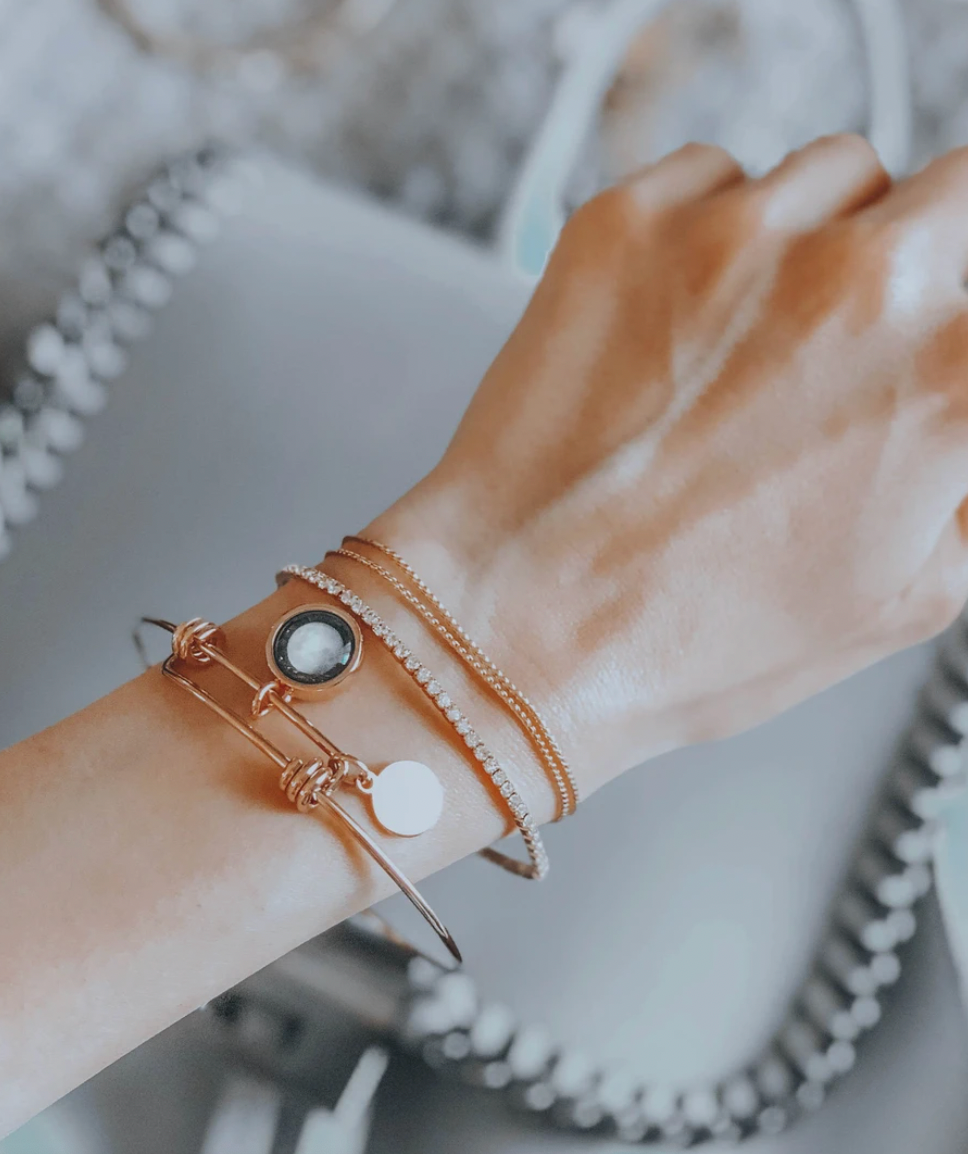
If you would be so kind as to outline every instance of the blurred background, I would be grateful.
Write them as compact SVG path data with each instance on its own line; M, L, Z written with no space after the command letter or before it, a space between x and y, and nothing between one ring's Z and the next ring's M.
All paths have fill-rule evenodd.
M211 138L265 143L331 179L365 190L409 214L476 237L486 237L547 106L567 38L567 20L592 0L256 0L0 0L0 337L41 315L73 273L80 250L110 227L126 194L164 157ZM791 4L776 0L677 0L633 41L606 103L601 123L574 178L577 196L686 139L718 140L755 168L769 165L790 148L823 131L864 125L865 75L856 17L846 0ZM968 137L968 5L959 0L903 0L916 108L915 163Z
M543 195L523 178L571 73L593 55L597 17L619 7L609 0L0 0L0 538L36 513L31 494L62 476L54 456L78 445L78 423L109 402L50 504L0 568L0 741L12 741L85 702L58 656L60 684L40 665L27 671L23 644L34 615L53 622L65 597L93 607L107 582L130 615L208 593L207 613L237 562L236 605L263 591L268 566L362 521L429 463L524 302L555 224L541 216L536 261L527 262L507 236ZM662 1085L695 1085L694 1119L655 1142L671 1150L710 1130L711 1086L768 1042L799 987L931 653L909 654L722 748L686 752L626 777L568 828L550 831L557 873L546 894L508 890L475 862L450 870L429 891L441 906L475 912L459 929L486 974L483 994L547 1025L520 1045L515 1062L546 1061L552 1040ZM530 1118L550 1105L509 1060L485 1088L465 1089L431 1067L468 1057L468 991L457 984L433 1044L386 1049L403 1020L373 992L402 990L402 970L378 970L363 998L345 974L358 968L361 946L337 937L147 1044L0 1148L3 1154L487 1154L489 1151L616 1150L592 1111L559 1134ZM575 116L566 172L549 198L566 207L690 138L725 144L753 173L821 132L866 129L877 69L902 50L903 68L880 79L898 168L968 141L968 0L676 0L626 32L608 59L590 120ZM243 397L245 445L256 446L285 434L270 398L335 396L371 435L373 490L296 510L269 562L242 546L243 525L184 573L162 572L151 544L175 529L161 508L166 480L147 471L167 424L188 413L210 431L220 408ZM851 1149L852 1154L966 1154L968 1040L934 905L921 912L911 965L846 1091L785 1136L782 1118L757 1107L759 1154ZM171 286L194 259L158 233L195 240L222 214L210 141L272 156L264 188L181 286ZM105 648L104 689L138 671L123 627L93 610L62 643L83 652L86 628L119 638ZM409 397L442 403L442 416L404 462L388 436L416 416ZM129 365L126 341L171 293L170 310ZM232 515L230 464L207 512ZM799 1085L798 1108L820 1106L826 1076Z

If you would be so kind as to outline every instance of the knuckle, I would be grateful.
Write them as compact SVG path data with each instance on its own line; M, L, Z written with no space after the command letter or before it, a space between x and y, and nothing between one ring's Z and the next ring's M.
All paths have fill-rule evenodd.
M642 214L642 209L633 191L626 186L616 185L602 191L580 206L571 216L564 231L574 234L592 230L603 240L615 234L625 234Z
M956 148L930 161L923 170L924 174L932 176L940 176L946 179L961 179L968 178L968 145Z
M559 267L582 268L594 265L607 267L619 265L625 259L631 240L638 230L642 213L631 194L619 185L599 193L576 209L565 224L552 256L552 261Z
M790 154L778 167L778 171L791 168L798 169L804 164L833 164L863 173L874 172L887 175L876 149L864 135L852 132L839 132L818 137Z
M731 189L704 207L718 228L734 236L738 244L746 242L760 232L765 232L770 206L769 194L754 181L737 188Z
M854 155L875 165L880 166L880 159L876 150L869 140L862 134L855 132L839 132L828 134L818 139L818 144L831 150L842 153Z
M719 165L725 168L732 167L739 168L739 163L727 149L717 144L697 141L692 141L684 144L670 154L669 157L674 157L689 161L698 161L707 162L713 165Z

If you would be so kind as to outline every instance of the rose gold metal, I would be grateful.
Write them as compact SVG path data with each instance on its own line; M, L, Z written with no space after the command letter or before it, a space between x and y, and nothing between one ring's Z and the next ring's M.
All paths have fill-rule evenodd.
M275 679L260 686L254 698L250 710L252 718L261 718L267 715L270 710L274 708L274 702L270 699L274 696L286 704L291 704L292 694L288 687L279 680Z
M277 665L274 654L274 646L277 635L291 619L306 612L320 609L319 604L307 604L298 607L286 613L271 629L266 645L266 656L268 665L275 675L276 681L286 686L290 697L309 698L320 696L333 689L358 669L363 658L363 641L362 632L356 619L340 607L326 606L326 610L344 622L350 629L354 637L355 645L353 657L346 667L334 677L319 685L308 685L288 678Z
M265 686L232 662L221 649L222 633L217 627L199 618L177 625L161 619L143 618L144 622L167 630L172 636L172 652L162 665L163 674L226 722L273 763L280 772L280 787L299 812L307 813L322 805L344 826L365 851L388 875L428 923L459 965L463 957L450 932L416 888L361 826L332 796L344 782L366 782L371 772L359 759L346 755L277 693L272 681ZM178 665L204 666L219 664L256 692L256 701L276 709L321 749L325 756L310 761L288 756L245 718L220 702L202 686L182 672Z
M479 852L481 856L518 876L538 880L546 876L550 863L536 823L510 775L501 766L497 758L485 744L430 671L393 632L374 610L342 583L317 569L299 565L288 565L276 576L280 584L291 578L297 578L334 597L370 629L440 712L467 746L472 762L479 763L525 844L529 861L522 861L492 847Z
M397 551L379 541L357 536L347 536L340 549L332 552L363 565L380 576L426 620L428 624L509 709L531 743L555 786L559 801L557 819L574 813L579 801L578 786L558 744L538 710L465 631L413 568ZM375 549L393 561L419 591L419 596L382 565L346 546L348 541Z
M209 664L213 659L208 653L208 645L217 646L222 644L223 638L220 630L214 625L199 618L194 618L176 627L172 636L172 651L183 661L200 665Z

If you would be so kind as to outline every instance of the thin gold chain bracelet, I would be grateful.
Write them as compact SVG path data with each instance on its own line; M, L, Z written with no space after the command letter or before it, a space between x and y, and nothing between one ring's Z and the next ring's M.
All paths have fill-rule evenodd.
M296 578L335 598L372 632L433 704L463 742L474 765L480 767L523 840L528 854L529 861L522 861L493 847L479 851L481 856L515 875L535 880L542 880L548 872L550 863L536 822L513 780L439 681L371 607L340 581L315 568L294 564L281 569L277 579L282 583L291 578Z
M385 580L416 610L459 657L464 661L510 710L530 740L555 786L559 798L558 818L573 814L580 800L578 786L559 746L538 710L470 636L409 563L393 548L377 540L355 536L347 536L340 549L333 552L365 566ZM347 547L347 542L356 543L373 548L392 560L406 575L432 608L385 567Z

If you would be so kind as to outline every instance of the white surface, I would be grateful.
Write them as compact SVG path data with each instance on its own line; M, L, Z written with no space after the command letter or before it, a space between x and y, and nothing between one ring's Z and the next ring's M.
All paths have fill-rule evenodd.
M44 516L22 534L13 557L0 568L0 742L9 743L68 713L139 671L129 631L140 614L224 619L271 588L274 570L289 560L312 561L396 496L434 461L488 362L515 321L527 291L484 255L277 172L183 285L75 459L66 485L46 498ZM630 1060L639 1072L668 1084L714 1079L749 1057L770 1031L801 976L858 823L897 733L905 723L928 655L906 653L744 738L655 761L589 800L574 820L548 831L553 877L541 887L514 880L480 861L468 861L431 881L427 895L445 914L487 992L607 1060ZM962 1154L968 1143L968 1049L953 980L934 933L884 1030L832 1105L791 1135L755 1146L770 1154L849 1150L853 1154ZM521 1136L500 1108L430 1080L385 1103L386 1137L374 1146L391 1154L560 1150L571 1144L558 1136ZM182 1154L182 1146L142 1123L142 1137L110 1154ZM147 1085L134 1084L126 1097L133 1117Z
M408 837L425 833L436 825L442 812L444 799L443 788L435 773L423 763L406 760L391 763L377 774L371 796L374 816L379 824L390 833Z

